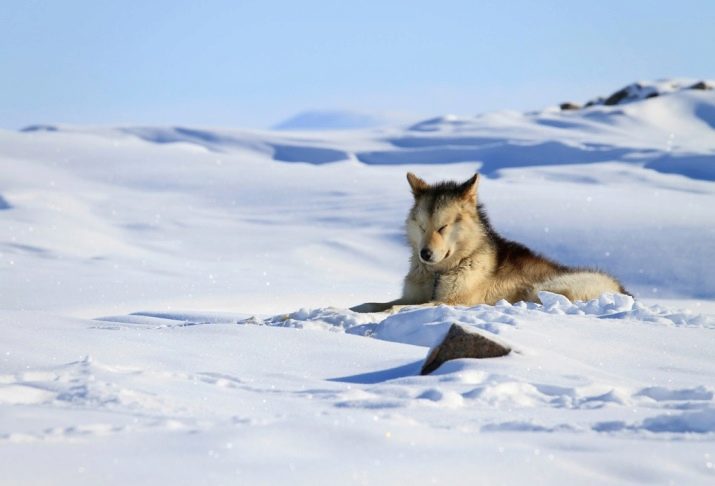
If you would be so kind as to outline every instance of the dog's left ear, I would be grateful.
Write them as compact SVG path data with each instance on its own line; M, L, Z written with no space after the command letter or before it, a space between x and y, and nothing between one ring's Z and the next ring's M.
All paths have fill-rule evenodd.
M477 192L478 187L480 178L478 173L475 173L470 179L463 183L460 187L463 199L471 201L476 202Z

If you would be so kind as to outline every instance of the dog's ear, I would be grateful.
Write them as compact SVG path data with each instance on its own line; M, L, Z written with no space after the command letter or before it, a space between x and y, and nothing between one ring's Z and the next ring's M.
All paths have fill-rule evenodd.
M416 197L420 196L429 186L426 182L409 171L407 174L407 179L409 183L412 190L413 195Z
M476 202L477 195L477 191L479 183L480 178L478 173L475 173L470 179L465 182L460 186L462 198L469 201Z

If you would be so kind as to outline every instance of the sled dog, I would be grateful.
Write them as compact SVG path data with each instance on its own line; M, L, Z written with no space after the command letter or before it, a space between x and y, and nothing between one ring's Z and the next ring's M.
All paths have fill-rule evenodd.
M478 201L477 192L479 181L479 173L463 183L448 181L431 185L409 172L407 178L415 200L406 220L407 237L411 247L410 268L404 280L402 297L390 302L361 304L351 309L358 312L381 312L396 306L441 303L451 305L473 306L479 304L493 304L503 299L513 303L519 301L538 301L538 291L546 291L561 294L573 301L594 299L607 292L627 293L620 283L611 276L596 270L566 267L534 252L522 244L505 239L493 229L483 207Z

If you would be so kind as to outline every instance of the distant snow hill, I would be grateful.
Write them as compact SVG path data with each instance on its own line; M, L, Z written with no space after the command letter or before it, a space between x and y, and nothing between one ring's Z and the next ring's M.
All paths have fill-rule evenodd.
M367 114L343 110L313 110L299 113L274 126L274 129L281 130L329 130L336 129L340 130L349 129L354 129L371 128L386 124L386 120L379 117Z
M278 161L321 164L350 160L372 165L417 164L438 164L464 162L479 163L482 174L496 177L502 169L535 166L548 166L619 161L665 173L674 173L701 180L715 180L715 93L712 81L671 80L667 81L633 83L605 98L596 98L581 108L572 102L534 112L526 113L503 111L471 116L448 115L421 121L406 127L370 129L378 121L370 116L343 112L310 112L299 115L281 124L276 128L305 131L299 134L274 131L215 129L198 129L182 127L133 127L105 129L37 125L25 128L25 132L89 132L106 136L131 135L152 143L188 143L215 152L251 151ZM351 128L338 137L326 135L321 129Z

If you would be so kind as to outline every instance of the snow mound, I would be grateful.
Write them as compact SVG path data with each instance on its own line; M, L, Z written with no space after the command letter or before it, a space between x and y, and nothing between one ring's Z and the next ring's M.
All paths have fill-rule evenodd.
M602 422L594 425L594 430L601 432L634 432L645 431L653 433L663 434L667 433L674 434L709 434L711 435L715 433L715 408L691 412L685 412L678 414L670 413L647 418L639 422L633 423L628 423L624 421Z
M4 210L11 209L12 207L8 201L1 195L0 196L0 210Z
M601 319L634 321L658 325L715 329L715 318L688 310L669 309L658 305L646 305L627 295L619 294L603 294L600 298L584 302L571 302L564 296L547 292L539 292L542 304L519 302L513 305L506 301L501 301L494 306L482 305L471 307L455 307L443 305L406 307L393 314L378 313L363 314L336 308L304 309L291 313L265 318L252 317L238 322L283 327L339 331L407 344L429 347L436 345L442 340L452 323L459 323L499 335L505 327L515 327L523 319L539 319L546 315L584 317L592 316Z
M277 130L339 130L372 128L387 124L385 120L372 115L344 110L313 110L299 113L272 127Z

